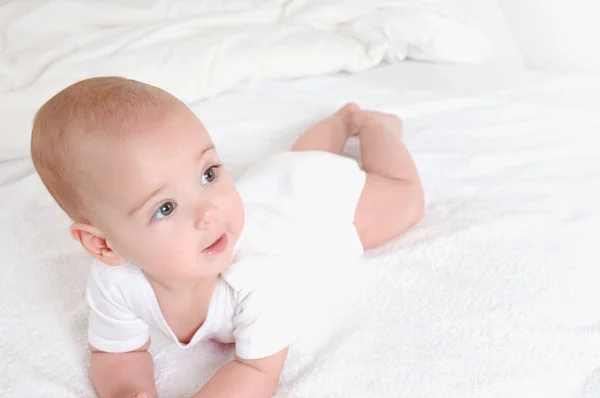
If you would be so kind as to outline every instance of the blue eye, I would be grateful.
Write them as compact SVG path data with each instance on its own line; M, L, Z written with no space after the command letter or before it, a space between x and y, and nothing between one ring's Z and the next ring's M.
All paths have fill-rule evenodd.
M170 215L174 210L176 206L173 202L166 202L160 206L153 215L151 219L157 220L162 219Z
M203 175L201 181L200 185L206 185L212 182L216 179L217 175L217 168L220 166L212 166L207 169L206 170Z

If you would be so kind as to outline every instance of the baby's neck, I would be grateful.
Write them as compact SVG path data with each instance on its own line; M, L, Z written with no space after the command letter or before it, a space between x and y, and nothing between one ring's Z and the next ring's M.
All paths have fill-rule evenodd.
M186 281L186 283L172 284L167 284L155 280L148 276L147 278L154 291L159 307L164 319L179 341L184 344L188 344L196 332L202 325L206 319L212 296L219 279L219 275L196 281Z
M181 281L169 281L159 280L148 274L144 273L147 279L158 297L166 295L177 300L196 299L199 297L204 297L208 293L212 292L219 279L219 275L212 276L198 279Z

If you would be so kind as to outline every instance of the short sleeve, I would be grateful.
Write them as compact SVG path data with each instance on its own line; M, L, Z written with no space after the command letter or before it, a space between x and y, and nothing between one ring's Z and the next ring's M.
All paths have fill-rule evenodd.
M249 293L238 303L233 320L235 345L237 356L244 359L258 359L270 356L284 349L293 343L296 338L292 315L295 311L291 307L285 298L290 296L271 288L256 288Z
M344 266L338 266L327 260L323 263L320 258L311 257L281 256L248 258L228 270L223 277L237 293L233 319L233 335L236 345L236 354L243 359L255 359L267 357L276 353L311 334L343 310L364 284L367 268L356 261L356 257L341 255L336 258Z
M98 350L114 353L128 352L140 348L149 340L149 326L124 305L123 300L119 300L119 294L116 288L108 281L104 281L100 272L93 270L88 282L87 291L87 298L91 309L89 319L88 333L89 343Z

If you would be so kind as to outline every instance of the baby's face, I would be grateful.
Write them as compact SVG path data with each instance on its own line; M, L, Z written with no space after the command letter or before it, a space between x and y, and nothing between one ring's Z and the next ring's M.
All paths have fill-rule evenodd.
M225 269L231 260L234 246L240 236L244 222L244 213L241 199L230 176L221 165L213 144L203 125L191 112L181 112L168 118L150 131L137 134L126 143L109 144L110 148L89 161L103 165L95 171L103 174L95 179L104 198L94 205L95 223L103 232L107 241L118 253L139 266L151 277L160 282L171 285L217 275Z

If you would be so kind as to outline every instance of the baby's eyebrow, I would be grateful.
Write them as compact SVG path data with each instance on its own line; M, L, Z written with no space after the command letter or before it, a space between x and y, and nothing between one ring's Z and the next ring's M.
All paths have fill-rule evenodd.
M202 158L208 151L213 150L215 149L215 145L211 143L210 145L202 150L197 157L197 160L203 159Z
M163 184L137 203L128 214L128 217L135 213L141 208L150 200L159 193L165 188L167 187L167 184ZM207 152L216 148L212 142L211 144L202 150L197 157L197 161L198 160L202 159Z
M141 208L150 200L155 196L167 186L167 184L164 184L154 190L148 195L137 203L128 214L128 216L130 216L136 212Z

